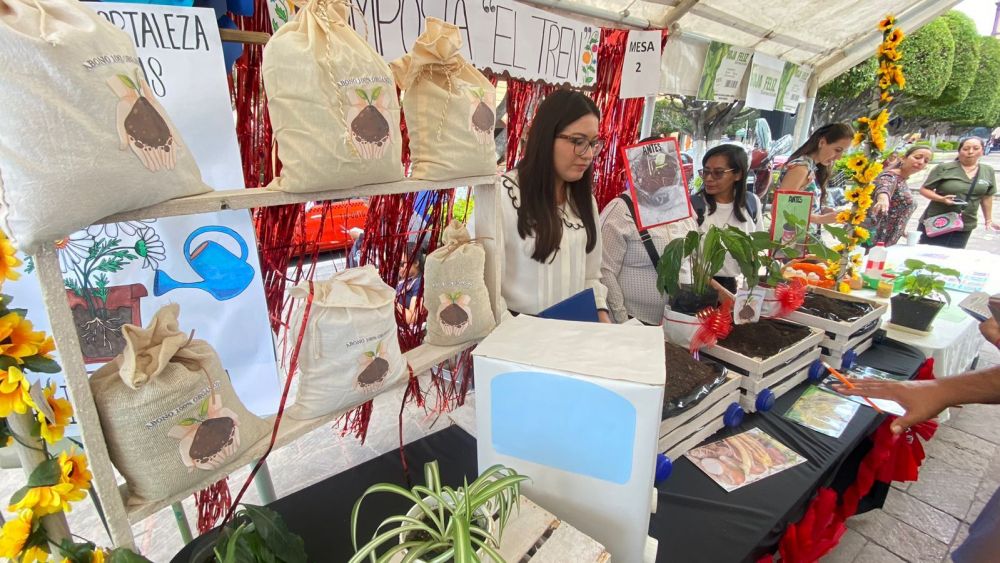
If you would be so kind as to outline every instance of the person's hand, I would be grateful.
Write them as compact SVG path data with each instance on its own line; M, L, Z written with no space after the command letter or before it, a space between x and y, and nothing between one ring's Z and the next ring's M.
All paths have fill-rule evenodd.
M991 220L987 220L986 222L985 220L984 228L988 231L1000 231L1000 225L998 225Z
M995 345L1000 345L1000 325L994 317L980 323L979 328L980 331L986 340Z
M954 202L956 195L945 195L947 196L941 196L943 197L937 201L947 205L959 205Z
M811 222L815 224L830 224L836 222L836 217L838 213L836 209L832 209L828 211L822 211L819 213L812 215Z
M600 322L603 323L614 324L607 310L598 310L598 317Z
M919 381L884 381L848 379L854 385L853 389L841 384L834 384L834 389L840 394L893 400L905 409L905 414L892 422L891 429L894 434L899 434L909 427L935 417L949 405L943 395L939 386L935 380Z
M871 209L873 213L877 216L883 215L887 213L889 209L889 201L888 197L883 194L880 194Z

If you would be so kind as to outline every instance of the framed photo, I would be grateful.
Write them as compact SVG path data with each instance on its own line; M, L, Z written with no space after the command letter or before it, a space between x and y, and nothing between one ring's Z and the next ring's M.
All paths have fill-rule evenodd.
M771 240L776 241L780 240L786 245L794 243L798 245L804 245L809 227L814 193L801 191L780 191L775 192L772 209ZM805 225L805 229L797 233L795 226L786 222L786 212Z
M693 213L687 186L688 182L681 162L679 146L676 138L663 138L623 147L621 151L629 185L629 192L634 204L636 224L640 230L647 229L691 217Z

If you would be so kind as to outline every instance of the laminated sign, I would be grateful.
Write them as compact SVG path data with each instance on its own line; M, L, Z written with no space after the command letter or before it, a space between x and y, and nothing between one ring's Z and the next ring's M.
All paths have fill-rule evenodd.
M660 81L661 31L630 31L628 37L621 77L620 92L621 99L655 96L659 91Z
M700 100L723 102L731 102L742 97L742 88L753 53L750 49L741 48L719 42L713 41L709 46L705 59L698 91L696 97Z
M660 327L630 326L540 319L522 315L501 324L475 349L474 364L477 410L478 463L481 469L500 463L532 477L525 485L525 494L557 514L572 515L568 522L607 547L614 561L642 561L650 516L649 494L652 488L659 427L663 407L665 351Z

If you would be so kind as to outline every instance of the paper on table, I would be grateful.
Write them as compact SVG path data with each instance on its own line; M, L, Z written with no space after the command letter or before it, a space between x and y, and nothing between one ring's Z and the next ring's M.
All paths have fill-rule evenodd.
M806 427L831 437L839 438L850 422L859 408L858 404L846 397L810 386L802 395L789 409L784 415L784 417Z
M890 381L901 381L907 378L865 366L857 366L847 371L844 375L850 378L859 379L868 379ZM878 408L888 414L899 416L905 415L905 409L894 401L883 399L869 398ZM831 375L824 379L818 386L822 389L840 395L832 386L841 382ZM859 404L871 408L863 396L843 396L847 399Z
M740 434L690 450L684 455L702 471L728 492L735 490L805 462L807 460L757 427Z
M958 304L960 308L981 322L993 317L1000 321L1000 294L991 296L984 292L976 292L969 295Z

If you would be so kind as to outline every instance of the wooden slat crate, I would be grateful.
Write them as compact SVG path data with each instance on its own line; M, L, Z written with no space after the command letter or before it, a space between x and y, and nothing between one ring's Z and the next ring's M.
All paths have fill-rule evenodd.
M671 460L679 458L682 454L722 428L724 415L731 404L741 402L741 385L742 376L729 372L728 380L691 408L661 422L658 449Z
M869 304L874 308L871 312L852 322L836 321L814 316L800 311L793 311L785 319L825 331L825 336L821 344L824 349L824 360L839 368L843 356L849 349L859 354L871 346L874 334L880 327L882 318L888 309L886 304L856 296L832 291L827 289L811 287L809 291L835 299Z

